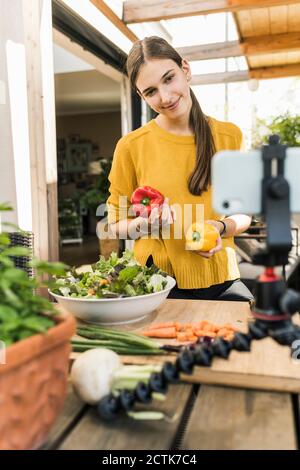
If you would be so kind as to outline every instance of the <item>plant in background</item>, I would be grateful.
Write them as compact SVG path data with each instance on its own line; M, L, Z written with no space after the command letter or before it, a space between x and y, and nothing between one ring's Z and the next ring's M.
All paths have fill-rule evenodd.
M108 178L111 167L112 161L107 159L100 159L99 163L101 171L94 185L86 189L81 198L81 205L89 209L95 214L98 205L104 202L108 199L109 193L109 182Z
M268 137L272 134L278 134L281 139L281 143L287 145L291 147L295 147L300 146L300 116L292 116L288 113L273 118L269 121L260 119L257 120L257 125L252 144L254 148L260 147L263 143L264 144L268 142Z
M58 205L59 213L58 212L59 220L59 232L62 239L80 239L82 236L82 223L78 208L78 203L75 199L67 198L61 201L60 200Z
M46 298L35 294L36 290L52 283L46 281L42 282L35 278L30 278L26 272L15 267L12 257L27 257L31 256L30 249L19 246L11 246L11 242L8 234L1 231L0 225L0 338L7 346L38 333L44 333L55 324L54 316L56 312L53 305ZM43 274L58 275L63 275L67 267L62 263L51 263L35 259L30 263L35 270L38 276ZM0 204L0 212L13 209L7 204ZM3 225L11 225L4 222Z

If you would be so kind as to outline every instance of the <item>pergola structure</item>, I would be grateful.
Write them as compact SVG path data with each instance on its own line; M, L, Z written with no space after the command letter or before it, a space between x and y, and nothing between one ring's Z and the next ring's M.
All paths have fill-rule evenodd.
M239 38L237 41L220 42L213 44L197 44L182 48L178 48L179 53L190 61L194 61L244 56L248 66L248 70L198 75L193 77L192 85L216 83L224 83L254 79L266 79L300 75L300 1L290 0L190 0L186 2L179 0L128 0L124 1L122 20L110 9L107 2L100 0L89 0L113 22L131 41L138 39L128 26L134 23L141 23L193 16L225 12L232 12L237 29Z

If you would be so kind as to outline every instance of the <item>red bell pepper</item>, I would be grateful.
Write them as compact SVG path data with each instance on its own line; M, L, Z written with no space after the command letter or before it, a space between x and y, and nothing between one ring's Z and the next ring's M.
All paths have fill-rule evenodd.
M151 213L151 212L155 207L159 208L163 203L165 198L158 190L156 190L149 186L143 186L137 188L132 194L131 199L132 207L134 212L137 216L148 217Z

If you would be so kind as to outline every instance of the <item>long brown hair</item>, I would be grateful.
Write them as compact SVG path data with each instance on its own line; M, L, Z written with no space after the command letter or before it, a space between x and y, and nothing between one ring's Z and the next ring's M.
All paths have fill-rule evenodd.
M188 180L188 188L192 195L200 195L207 190L211 180L211 158L215 152L215 146L210 126L207 118L202 111L196 97L191 88L190 89L192 104L189 119L189 125L195 136L196 152L196 164ZM151 36L135 42L127 57L126 67L132 88L137 91L136 84L138 74L141 66L148 60L160 58L163 59L172 59L181 69L182 65L182 59L178 52L164 39L156 36Z

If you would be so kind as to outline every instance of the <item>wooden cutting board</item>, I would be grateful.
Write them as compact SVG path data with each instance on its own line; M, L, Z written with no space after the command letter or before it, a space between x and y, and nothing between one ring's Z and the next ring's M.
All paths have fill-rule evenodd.
M231 352L228 361L218 358L214 359L211 368L196 367L192 376L183 375L182 378L186 381L194 383L200 383L226 385L233 387L238 387L300 393L300 360L291 360L290 348L281 346L270 338L259 341L253 341L250 352ZM231 323L245 333L247 329L247 321L253 321L249 305L244 302L233 302L167 299L162 306L145 319L139 322L117 328L138 333L153 323L169 321L195 322L201 320L206 320L218 324ZM176 354L165 356L122 356L123 362L133 364L162 363L167 360L176 360ZM72 353L71 359L75 359L80 353ZM299 318L295 318L296 322L299 323ZM167 340L161 343L166 344ZM295 317L299 317L298 313Z

